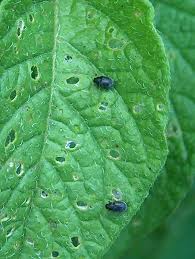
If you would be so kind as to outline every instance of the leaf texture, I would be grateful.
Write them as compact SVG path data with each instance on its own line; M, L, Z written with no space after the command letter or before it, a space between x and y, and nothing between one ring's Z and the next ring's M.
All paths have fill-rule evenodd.
M188 1L182 2L178 0L173 1L157 0L152 0L156 13L156 25L162 36L165 43L170 64L172 81L170 95L171 109L169 121L167 129L167 135L169 150L169 155L165 167L153 187L150 194L142 206L140 210L126 229L121 234L119 238L110 251L106 258L119 258L119 256L126 258L127 250L131 249L129 245L135 239L141 236L146 235L162 223L179 205L189 190L193 181L195 169L195 144L194 137L195 123L194 119L195 103L195 92L194 88L195 80L194 76L195 70L194 52L195 20L195 5L193 1ZM144 243L142 247L147 246L147 240L141 240L138 244Z
M51 1L25 0L21 1L3 0L0 6L0 23L1 27L0 56L1 60L0 75L0 162L1 166L0 177L0 217L2 225L0 236L0 256L6 258L48 258L52 257L69 258L98 258L113 241L139 208L156 178L166 158L167 150L164 132L167 120L167 100L169 84L169 73L167 61L161 41L152 25L153 13L151 5L146 1L104 1L65 1L59 0ZM117 197L128 204L128 212L115 214L106 210L105 204ZM115 83L115 89L111 91L104 91L96 87L93 82L94 77L101 75L109 76Z

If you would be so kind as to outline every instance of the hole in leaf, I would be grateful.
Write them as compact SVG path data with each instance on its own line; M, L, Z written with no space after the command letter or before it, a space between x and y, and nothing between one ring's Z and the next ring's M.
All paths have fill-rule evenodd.
M114 29L112 26L111 28L109 28L108 32L111 33L115 30Z
M79 238L76 236L74 237L73 238L72 236L71 241L74 247L78 247L80 244Z
M161 112L164 111L164 105L162 104L157 104L157 111Z
M69 141L67 142L65 147L69 149L74 149L75 148L77 144L73 141Z
M124 44L121 40L115 39L111 39L109 42L109 47L112 49L116 50L121 49L124 45Z
M16 167L16 173L19 177L20 176L24 173L24 166L20 163L18 163Z
M77 77L71 77L69 78L65 81L69 84L77 84L79 82L79 78Z
M34 16L31 14L29 14L29 20L32 24L34 21Z
M100 110L106 111L105 110L107 109L108 103L109 102L101 102L99 109Z
M133 113L136 114L141 113L143 110L143 104L138 104L134 106L133 107Z
M79 176L75 175L73 175L73 179L74 181L78 181L79 180Z
M32 246L34 246L34 243L32 239L28 238L26 241L26 243Z
M110 154L111 158L115 159L119 159L120 155L118 151L113 149L111 151L110 149Z
M58 225L59 224L55 221L50 221L49 224L52 229L57 229Z
M65 162L65 157L59 156L57 157L56 158L56 162L61 163Z
M6 147L10 144L14 142L16 138L16 135L15 130L12 129L9 133L6 139L5 143L5 147Z
M9 167L12 168L14 167L14 163L12 161L9 163Z
M115 189L113 189L112 192L112 194L115 200L121 200L122 198L122 194L119 190Z
M88 208L88 207L87 203L86 203L82 201L78 201L77 203L77 207L81 210L87 210Z
M48 197L48 193L45 191L41 191L41 197L45 199L46 198Z
M19 53L17 46L15 46L13 47L15 54L17 54Z
M52 251L52 257L58 257L59 256L59 252L57 251Z
M13 232L14 232L14 228L10 228L7 232L6 236L7 238L11 236L12 236Z
M31 78L35 80L37 80L38 76L39 76L39 72L37 66L33 65L31 68Z
M20 38L22 34L26 27L25 26L24 21L21 20L18 22L17 33L18 38Z
M12 101L16 98L17 94L16 90L13 90L10 94L10 100Z
M66 55L64 59L65 59L65 62L71 62L72 60L72 56L68 55Z

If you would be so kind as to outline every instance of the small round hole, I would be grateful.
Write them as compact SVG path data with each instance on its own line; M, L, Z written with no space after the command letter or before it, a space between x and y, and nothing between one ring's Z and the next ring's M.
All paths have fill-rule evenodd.
M57 157L56 158L56 162L60 163L64 163L65 161L65 157L59 156Z
M14 142L16 138L16 134L15 130L12 129L9 133L6 139L5 143L5 147L6 147L10 144Z
M116 160L119 159L120 155L118 151L113 149L111 150L110 151L110 157Z
M48 193L45 191L41 191L41 197L45 199L46 198L48 197Z
M111 28L109 28L108 32L111 33L113 33L114 29L112 26Z
M69 78L65 81L69 84L77 84L79 82L79 78L77 77L71 77Z
M23 20L21 20L18 22L17 33L18 38L20 38L21 37L23 32L26 28Z
M99 105L99 110L105 111L107 109L108 103L109 102L101 102L100 107Z
M20 176L24 173L24 166L20 163L19 162L16 166L16 173L19 177Z
M13 231L14 233L14 228L10 228L7 232L6 236L8 239L11 235L12 237Z
M31 246L34 246L34 243L32 239L28 238L26 241L27 244Z
M59 252L57 251L52 251L52 257L58 257L59 256Z
M144 105L142 104L138 104L134 106L133 107L133 112L134 114L138 114L142 112L143 110Z
M71 62L72 60L72 56L68 55L66 55L64 59L66 63L67 62Z
M73 141L69 141L67 142L65 147L69 149L74 149L75 148L77 144Z
M123 48L124 44L121 40L115 39L111 39L109 42L109 47L114 50L117 50Z
M112 192L113 198L116 200L121 200L122 198L122 194L119 190L115 189L113 189Z
M34 16L31 14L29 14L29 20L32 24L34 21Z
M13 49L16 55L17 54L19 53L19 52L17 47L15 46L14 45Z
M165 107L164 109L164 104L157 104L157 111L161 112L164 111Z
M78 247L80 244L79 238L76 236L74 237L73 238L72 236L71 241L74 247Z
M78 181L79 180L79 176L75 175L73 175L73 179L74 181Z
M16 98L17 94L16 90L13 90L10 95L10 100L12 101Z
M88 208L88 207L87 203L86 203L82 201L78 201L77 203L77 207L81 210L87 210Z
M37 80L39 76L39 72L37 66L33 65L31 68L31 77L33 80Z

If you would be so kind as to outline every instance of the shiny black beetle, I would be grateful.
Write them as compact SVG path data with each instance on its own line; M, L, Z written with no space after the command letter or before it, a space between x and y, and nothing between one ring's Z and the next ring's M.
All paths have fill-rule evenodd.
M104 76L101 76L94 78L93 82L100 88L107 90L109 90L113 89L114 82L111 78Z
M127 210L127 204L125 202L121 201L112 201L114 202L109 202L109 203L105 205L106 209L110 210L114 212L122 212Z

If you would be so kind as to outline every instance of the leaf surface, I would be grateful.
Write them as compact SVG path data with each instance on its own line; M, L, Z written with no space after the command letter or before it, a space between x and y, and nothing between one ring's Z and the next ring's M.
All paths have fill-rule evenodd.
M192 40L195 36L195 5L193 1L185 1L185 3L180 1L165 1L153 0L156 12L156 25L162 36L165 43L170 62L172 81L170 94L171 110L167 131L167 135L169 148L169 153L166 165L153 187L150 194L133 220L129 225L128 229L124 230L107 257L116 258L129 249L129 245L136 236L137 239L141 235L146 235L163 222L166 218L180 203L190 188L194 176L195 168L195 139L194 135L195 127L194 115L195 107L195 89L194 91L195 78L194 41ZM147 240L145 244L147 247Z
M0 217L2 225L0 236L0 256L19 258L48 258L52 257L71 258L97 258L105 251L140 207L165 160L167 153L164 131L167 119L167 100L169 80L169 73L167 61L161 41L152 25L153 13L151 5L146 1L104 1L59 1L25 1L3 0L0 6L0 22L1 28L0 55L1 61L0 76L0 162L1 166L0 177ZM105 209L104 205L116 197L125 201L128 206L128 212L116 214ZM115 89L111 91L104 91L96 87L93 82L94 77L103 75L108 76L115 81Z

